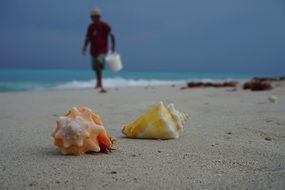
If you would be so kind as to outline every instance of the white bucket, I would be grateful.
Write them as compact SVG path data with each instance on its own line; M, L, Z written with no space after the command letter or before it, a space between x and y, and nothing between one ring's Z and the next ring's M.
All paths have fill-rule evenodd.
M116 52L109 52L106 57L105 60L107 65L109 66L110 70L115 71L120 71L123 67L120 55Z

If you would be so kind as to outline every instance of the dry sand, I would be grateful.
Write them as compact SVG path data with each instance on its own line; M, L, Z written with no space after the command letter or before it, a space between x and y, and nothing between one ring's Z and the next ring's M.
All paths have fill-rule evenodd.
M276 83L274 90L262 92L254 92L241 90L231 91L225 88L217 89L212 88L180 90L179 86L149 87L109 89L108 94L100 94L93 89L77 90L24 92L12 93L0 93L0 141L1 145L0 170L0 189L137 189L285 189L285 83ZM110 135L116 138L115 150L108 154L99 153L94 155L86 154L79 156L63 156L53 144L50 134L54 127L57 116L62 115L73 106L88 106L101 116L106 128ZM132 121L161 99L166 103L173 103L181 110L189 113L191 117L179 139L175 140L136 140L125 138L121 133L122 125ZM270 103L267 98L271 95L278 96L278 103Z

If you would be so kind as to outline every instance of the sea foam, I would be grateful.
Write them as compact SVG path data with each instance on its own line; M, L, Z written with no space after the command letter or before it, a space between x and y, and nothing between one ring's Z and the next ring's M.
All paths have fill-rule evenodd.
M103 79L103 83L105 87L109 88L116 87L132 87L151 86L160 86L167 85L182 84L186 84L187 80L165 80L147 79L149 80L143 79L127 79L119 77L115 77L117 78L107 78ZM95 85L96 81L95 80L81 81L76 80L68 82L59 85L54 88L59 89L69 89L88 88L93 88Z

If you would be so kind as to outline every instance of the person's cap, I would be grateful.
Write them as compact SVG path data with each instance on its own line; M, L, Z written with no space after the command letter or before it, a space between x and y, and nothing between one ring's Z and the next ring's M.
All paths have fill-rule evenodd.
M101 16L102 15L102 11L98 8L95 9L90 11L90 15L93 16Z

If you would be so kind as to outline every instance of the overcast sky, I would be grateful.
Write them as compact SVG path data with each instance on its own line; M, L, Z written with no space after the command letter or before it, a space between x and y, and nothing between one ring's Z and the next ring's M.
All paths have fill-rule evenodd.
M205 72L269 73L274 74L285 74L285 0L148 0L144 1L138 0L47 0L0 0L0 68L90 68L89 56L81 56L81 50L87 26L90 22L89 11L96 7L100 7L104 13L102 19L110 24L117 39L117 51L121 54L126 70L139 70Z

